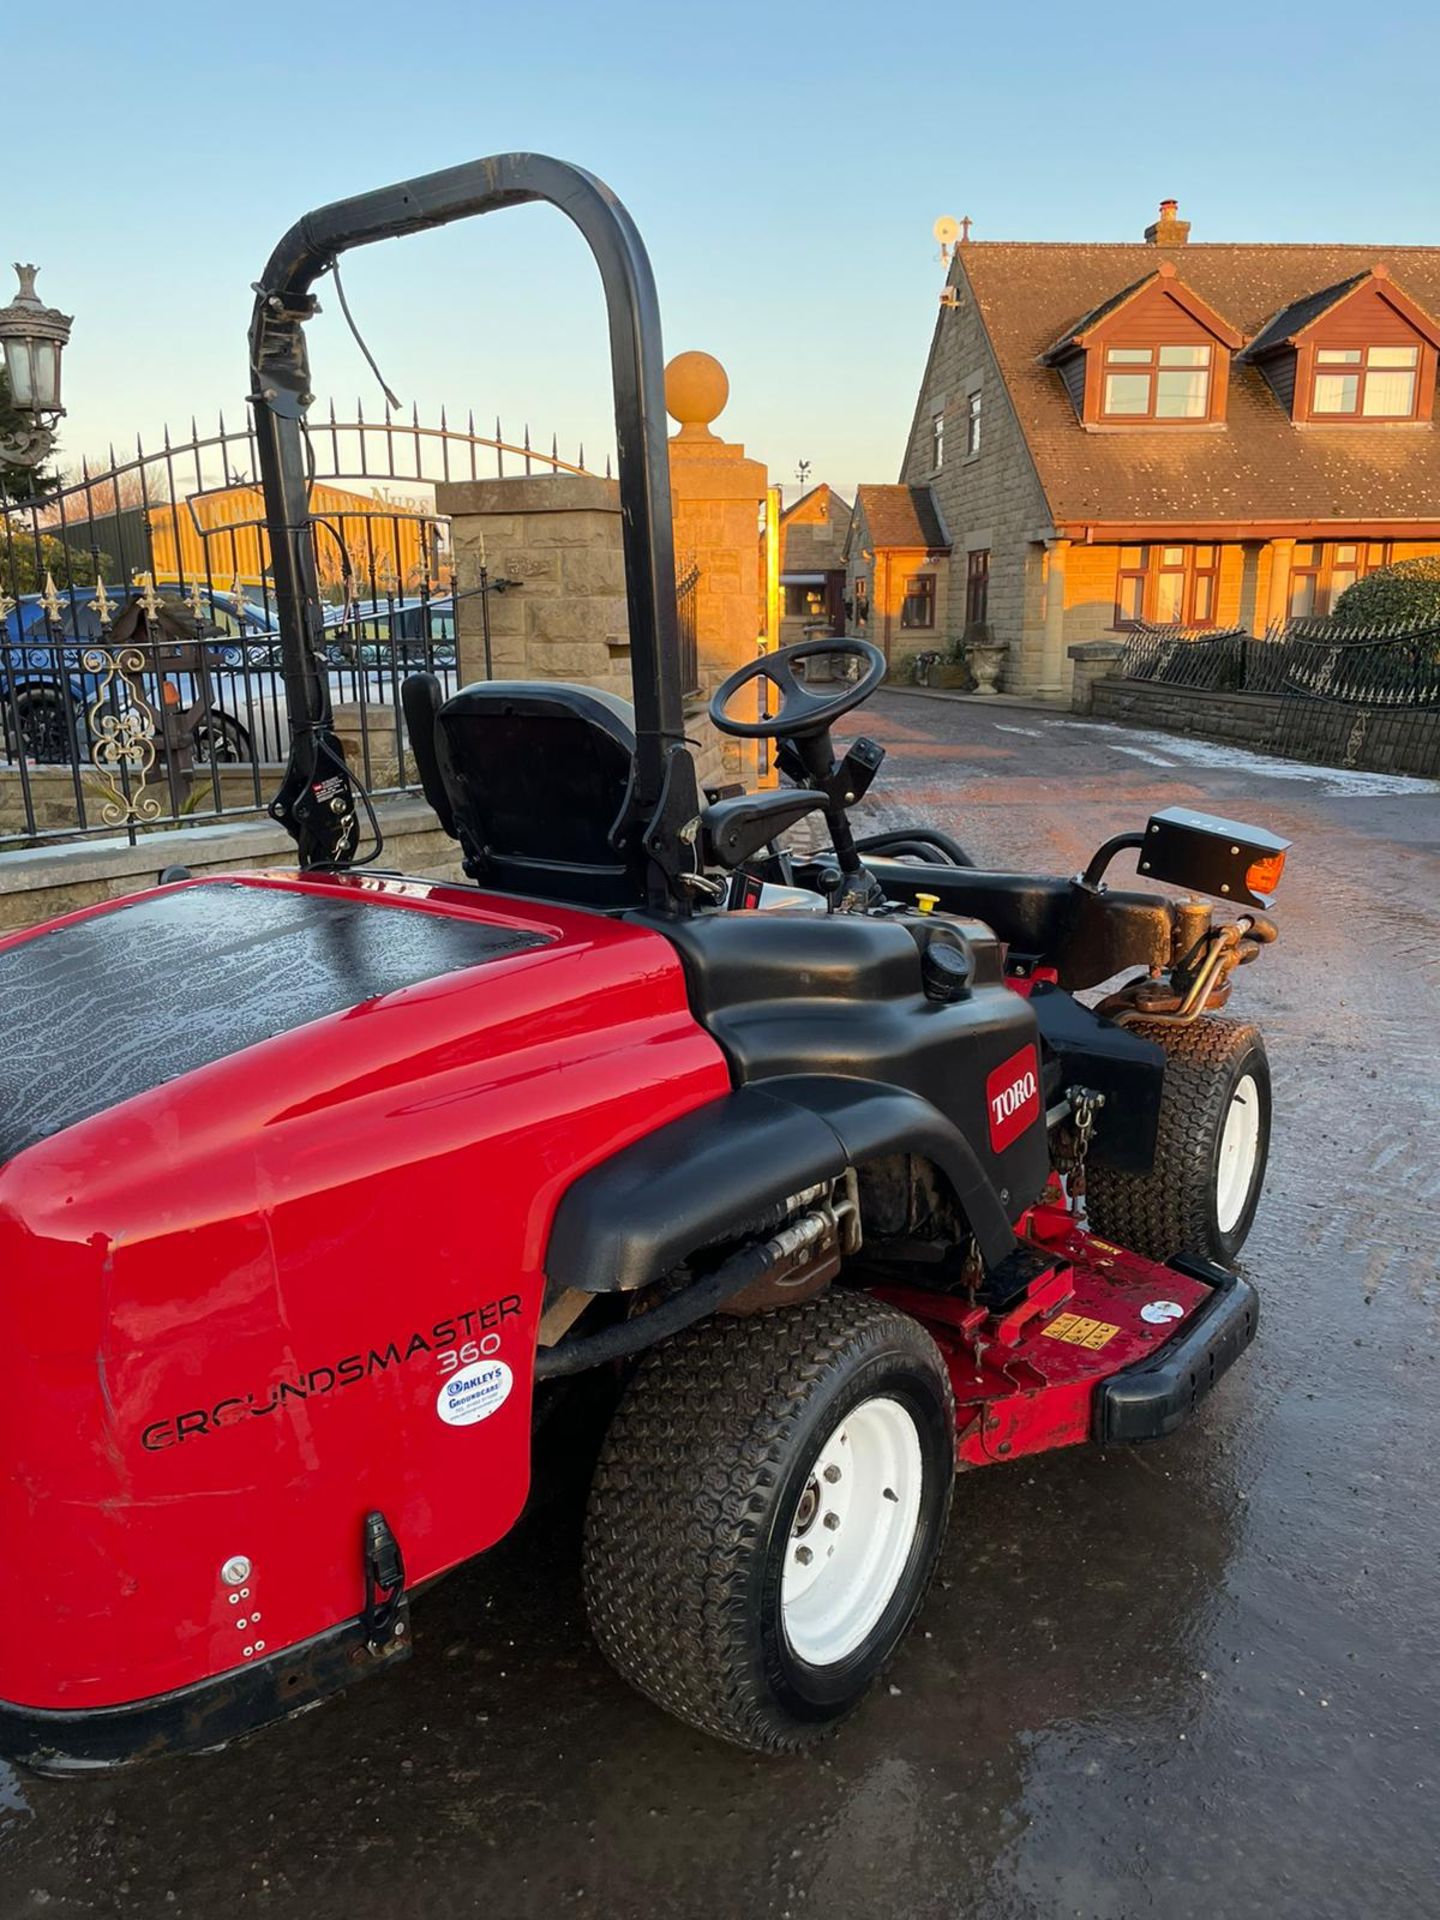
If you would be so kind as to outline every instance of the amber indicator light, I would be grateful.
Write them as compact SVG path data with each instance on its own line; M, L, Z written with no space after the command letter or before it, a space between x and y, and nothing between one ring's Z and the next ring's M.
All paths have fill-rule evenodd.
M1270 895L1277 889L1285 865L1286 853L1283 851L1267 855L1253 862L1246 870L1245 885L1250 892L1257 895Z

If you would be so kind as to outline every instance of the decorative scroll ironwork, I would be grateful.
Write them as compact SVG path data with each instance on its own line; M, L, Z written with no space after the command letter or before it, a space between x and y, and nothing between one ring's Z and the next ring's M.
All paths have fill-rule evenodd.
M114 648L88 647L81 658L86 672L103 676L88 710L92 762L104 793L100 813L105 825L130 824L157 820L162 813L161 800L145 792L157 757L155 714L132 676L142 673L146 664L142 650L132 645Z

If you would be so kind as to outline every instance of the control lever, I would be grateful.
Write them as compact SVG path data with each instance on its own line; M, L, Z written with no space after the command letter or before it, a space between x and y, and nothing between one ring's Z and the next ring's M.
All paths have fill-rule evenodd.
M732 872L811 813L825 810L825 795L806 789L788 789L748 794L711 803L699 814L705 842L705 865L715 865Z

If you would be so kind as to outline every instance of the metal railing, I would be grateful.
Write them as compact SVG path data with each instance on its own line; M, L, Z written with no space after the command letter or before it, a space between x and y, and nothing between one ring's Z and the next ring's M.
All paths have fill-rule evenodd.
M1440 774L1440 624L1354 626L1326 618L1308 617L1290 621L1257 639L1238 627L1219 631L1141 625L1131 632L1116 672L1123 679L1217 694L1271 695L1280 702L1276 725L1266 745L1283 756L1347 765L1395 766L1423 774Z

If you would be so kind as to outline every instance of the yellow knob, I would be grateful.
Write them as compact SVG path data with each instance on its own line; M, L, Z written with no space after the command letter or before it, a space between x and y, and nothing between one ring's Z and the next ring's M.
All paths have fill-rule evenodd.
M940 897L934 893L924 892L918 892L916 896L916 904L921 914L930 914L939 903Z

